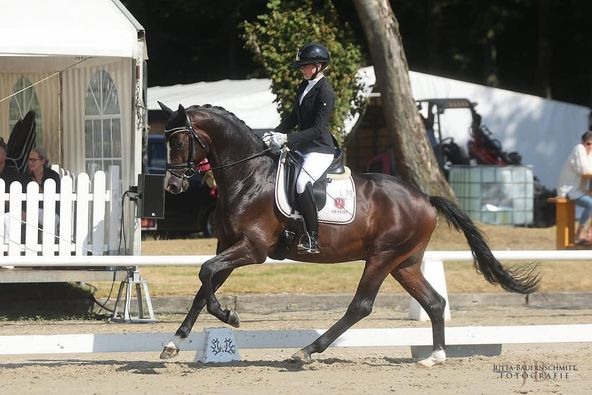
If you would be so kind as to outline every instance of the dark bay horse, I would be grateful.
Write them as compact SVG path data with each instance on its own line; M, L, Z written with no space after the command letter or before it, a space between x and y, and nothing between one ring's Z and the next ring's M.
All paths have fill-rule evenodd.
M513 270L506 269L495 259L482 234L473 223L453 202L441 197L426 195L416 188L392 176L383 174L362 174L354 176L357 203L354 221L347 225L319 224L321 253L313 255L297 254L295 245L289 252L288 258L301 261L328 263L362 260L366 262L355 295L344 316L315 341L293 354L293 359L304 363L311 362L311 354L323 352L330 344L354 324L371 313L376 295L386 277L391 276L424 308L431 320L433 336L433 354L419 363L430 366L445 362L444 313L445 301L426 280L419 269L423 255L435 227L438 213L445 217L449 225L464 234L475 258L475 267L489 282L498 284L507 291L527 294L537 290L539 278L532 267ZM175 112L161 104L162 109L171 114L165 130L169 150L167 187L170 192L180 192L187 188L188 181L204 158L208 159L218 185L218 199L215 217L215 227L218 240L217 255L202 265L199 274L202 284L185 319L170 342L165 345L161 358L166 359L177 355L181 343L189 334L199 314L203 308L223 322L235 327L239 326L239 318L235 310L223 310L214 293L237 267L262 263L274 251L288 220L279 213L274 202L274 187L277 162L257 135L233 114L219 107L205 106L180 107Z

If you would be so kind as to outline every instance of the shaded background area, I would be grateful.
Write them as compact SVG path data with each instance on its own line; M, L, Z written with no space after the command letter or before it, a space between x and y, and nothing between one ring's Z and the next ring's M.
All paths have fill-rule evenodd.
M58 319L96 319L105 318L107 312L103 310L103 316L92 313L94 304L93 291L87 286L71 283L1 283L0 288L0 321L29 320L35 321L39 320Z
M491 0L419 0L415 1L391 1L392 7L399 21L409 66L413 70L536 95L588 106L592 105L592 68L589 63L592 50L592 34L586 21L592 13L592 2L572 0L514 0L503 2ZM149 86L179 84L201 81L263 77L251 54L243 47L241 22L245 20L254 21L258 15L266 12L267 0L218 1L162 0L123 0L124 4L146 29L149 55ZM364 48L362 30L352 2L336 0L335 5L343 22L351 24Z

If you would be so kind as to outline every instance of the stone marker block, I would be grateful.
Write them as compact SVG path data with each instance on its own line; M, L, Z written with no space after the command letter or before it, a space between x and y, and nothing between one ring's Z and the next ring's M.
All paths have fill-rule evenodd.
M240 356L233 330L229 328L204 328L205 336L205 342L202 349L198 349L196 354L195 361L197 362L210 363L223 363L235 361L240 361Z

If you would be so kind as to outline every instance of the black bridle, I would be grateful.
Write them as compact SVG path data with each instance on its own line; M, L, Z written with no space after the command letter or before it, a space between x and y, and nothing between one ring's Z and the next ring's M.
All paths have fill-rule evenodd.
M192 127L189 117L187 115L186 124L187 125L170 129L164 129L165 137L168 144L173 136L178 133L186 133L189 137L189 146L188 155L185 164L169 164L167 159L166 170L173 176L183 179L189 179L193 177L197 171L202 171L198 168L207 164L208 163L200 164L196 164L193 159L194 147L194 141L206 151L206 157L209 152L208 146L203 142L202 138ZM179 172L180 169L183 172Z
M202 172L226 168L239 164L263 155L272 149L271 147L255 154L237 161L227 164L210 168L204 171L201 167L209 164L209 162L196 164L193 158L195 142L206 151L205 157L207 157L209 150L209 146L204 143L201 136L192 128L190 119L187 115L186 125L170 129L164 129L165 137L168 144L175 133L186 133L189 137L189 145L188 156L185 163L177 164L169 164L167 159L166 170L172 175L178 178L185 179L189 179L193 177L196 172ZM182 169L182 173L178 171Z

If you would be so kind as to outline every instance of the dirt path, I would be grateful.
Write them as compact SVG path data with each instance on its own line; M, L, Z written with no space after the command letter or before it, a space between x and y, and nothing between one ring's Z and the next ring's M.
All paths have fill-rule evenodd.
M182 352L176 360L163 362L156 353L106 354L87 354L56 356L4 356L0 365L0 394L52 393L143 394L161 393L176 394L300 394L304 391L314 394L442 393L446 394L553 393L592 393L592 344L562 344L504 345L501 357L450 358L446 364L429 370L416 367L408 347L366 348L330 348L322 354L315 355L313 364L301 367L284 361L296 350L291 349L241 350L241 362L218 366L207 366L193 362L194 352ZM592 323L592 309L539 309L524 307L453 310L448 326L555 324ZM173 333L182 319L180 315L160 316L162 321L156 324L136 325L77 322L13 322L0 324L0 335L118 332L158 332ZM342 315L342 311L276 313L269 315L243 314L241 329L289 329L326 328ZM424 327L430 323L407 321L405 312L386 309L379 309L355 327ZM221 325L209 317L202 317L195 330ZM527 365L527 377L523 378L523 371L516 370L517 365ZM534 372L535 365L543 368Z

